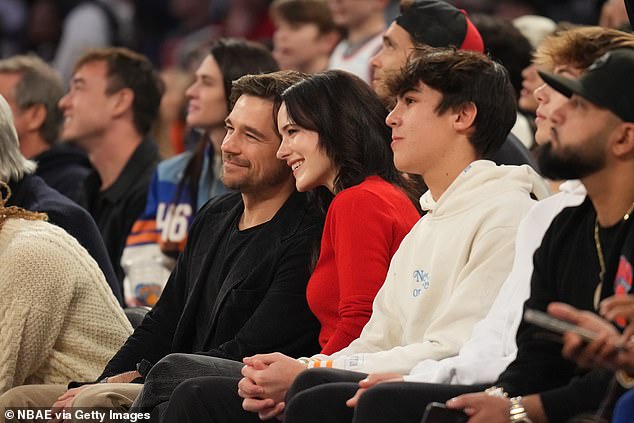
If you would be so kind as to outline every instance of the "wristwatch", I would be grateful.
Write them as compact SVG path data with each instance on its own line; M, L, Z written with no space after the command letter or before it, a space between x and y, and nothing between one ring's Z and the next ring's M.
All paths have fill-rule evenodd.
M522 403L522 396L518 396L510 399L510 409L509 422L514 423L532 423Z

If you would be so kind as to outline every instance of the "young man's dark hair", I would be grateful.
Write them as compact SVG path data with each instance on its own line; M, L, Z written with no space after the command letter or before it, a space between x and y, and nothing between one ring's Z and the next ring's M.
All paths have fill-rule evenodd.
M450 110L457 110L469 103L473 103L477 109L473 132L469 138L479 156L485 158L496 152L504 142L516 119L516 109L515 100L507 71L503 66L480 54L463 50L445 49L439 50L417 49L408 62L403 72L390 80L388 86L393 96L402 96L405 92L416 89L420 82L442 93L442 98L436 109L437 114L442 114Z
M123 89L129 88L135 94L132 107L134 124L137 131L143 135L147 133L158 114L161 98L164 92L164 84L148 59L144 56L125 48L103 48L89 51L81 57L74 67L74 73L85 64L100 61L106 62L107 68L108 84L106 90L106 94L113 94Z

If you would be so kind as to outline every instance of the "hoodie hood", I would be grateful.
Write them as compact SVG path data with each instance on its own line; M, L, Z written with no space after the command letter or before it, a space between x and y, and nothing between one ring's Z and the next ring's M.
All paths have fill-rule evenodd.
M420 203L423 211L427 211L429 216L436 218L460 213L472 208L481 202L487 202L489 198L502 194L507 191L516 192L519 188L538 200L545 198L550 195L547 184L543 178L528 165L515 166L509 165L498 166L494 162L487 160L479 160L471 163L461 172L436 202L433 198L429 190L421 196Z

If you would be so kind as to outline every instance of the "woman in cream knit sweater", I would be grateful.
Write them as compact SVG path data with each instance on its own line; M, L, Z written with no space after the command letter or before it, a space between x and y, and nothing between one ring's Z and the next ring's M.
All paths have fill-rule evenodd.
M8 186L0 182L0 394L15 386L26 384L65 384L72 380L95 380L107 362L123 343L131 332L131 327L106 282L97 264L83 247L63 230L44 221L46 216L11 207L4 207Z

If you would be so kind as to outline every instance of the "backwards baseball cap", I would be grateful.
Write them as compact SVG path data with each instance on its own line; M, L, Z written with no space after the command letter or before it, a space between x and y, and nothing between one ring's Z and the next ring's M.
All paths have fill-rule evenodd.
M481 36L477 29L469 19L465 11L458 9L444 1L436 0L415 0L410 6L403 10L400 16L396 18L395 22L409 33L416 42L426 44L432 47L445 47L454 46L460 49L484 53L484 44Z
M541 78L554 89L567 97L576 94L599 106L609 110L626 122L634 122L634 82L632 78L634 74L634 48L622 48L609 51L594 62L578 80L568 78L558 75L539 71Z

